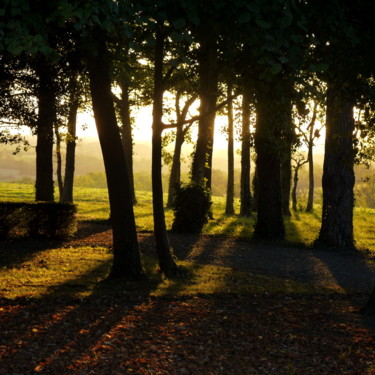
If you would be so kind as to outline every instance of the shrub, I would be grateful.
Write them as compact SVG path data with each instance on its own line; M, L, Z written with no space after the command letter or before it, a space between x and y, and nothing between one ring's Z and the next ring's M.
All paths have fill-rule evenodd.
M58 238L60 239L72 236L76 231L77 226L76 213L76 206L72 204L67 204L48 202L25 203L23 202L0 202L0 238L21 237L37 237Z
M195 184L189 184L187 185L180 185L176 190L176 196L174 206L174 220L172 226L172 231L179 233L201 233L203 227L208 221L211 205L212 204L209 190L203 186Z

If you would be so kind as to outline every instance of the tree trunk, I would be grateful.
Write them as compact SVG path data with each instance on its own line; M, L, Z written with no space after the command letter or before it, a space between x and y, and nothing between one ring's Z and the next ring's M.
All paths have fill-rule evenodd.
M293 178L293 186L291 195L292 199L292 207L293 211L297 211L297 193L298 175L299 170L298 165L295 168Z
M153 111L152 136L152 179L153 201L154 233L159 264L161 271L167 276L173 276L177 274L178 268L172 256L167 232L166 228L163 199L162 176L162 136L163 126L162 122L163 110L163 95L164 91L163 72L164 44L164 36L159 29L156 33L154 80Z
M168 198L167 203L167 208L171 208L174 206L176 186L180 184L181 180L181 153L182 147L184 140L184 134L183 129L180 125L177 129L175 144L173 157L170 177L169 180Z
M227 92L228 102L228 115L227 113L228 121L228 174L227 185L226 204L225 215L234 215L234 154L234 140L233 135L234 131L233 116L233 100L231 99L232 93L232 85L228 84Z
M241 152L241 165L240 198L240 216L247 217L251 217L251 210L252 202L250 184L250 168L251 166L250 155L250 99L248 93L244 92L242 100L242 129Z
M290 207L291 185L292 176L291 165L291 144L285 147L285 151L282 156L281 165L282 192L282 209L283 215L287 216L291 216Z
M177 126L174 152L172 162L171 172L169 180L169 184L167 206L168 208L172 208L174 206L176 186L180 185L181 179L181 152L183 143L184 143L186 134L192 124L184 126ZM191 96L185 103L182 111L180 111L180 100L181 94L179 91L176 95L176 100L175 107L176 111L177 123L185 121L187 115L190 107L196 99L196 95Z
M314 104L313 115L309 127L308 151L308 155L309 177L308 199L306 208L306 212L313 212L314 194L314 165L313 156L314 134L314 127L316 119L317 111L317 103Z
M79 93L78 95L76 84L72 81L69 104L68 127L68 132L66 142L66 152L65 171L63 188L63 192L61 198L61 202L68 202L73 203L73 186L74 182L75 162L76 136L76 127L77 115L79 104ZM73 80L78 79L75 76Z
M61 142L61 138L58 126L55 122L54 127L54 128L56 143L56 174L58 185L60 201L62 196L63 191L63 187L62 168L62 161Z
M130 110L129 94L129 90L128 86L125 82L121 82L121 91L122 89L120 112L121 120L122 124L121 129L121 137L126 160L127 161L130 181L132 193L133 201L135 205L137 202L135 192L134 184L133 163L133 143L132 128Z
M308 156L309 178L308 199L306 208L306 212L312 212L313 210L314 194L314 172L313 151L313 143L309 141L308 148ZM310 128L310 135L312 130Z
M90 85L94 114L103 156L107 181L110 207L110 211L113 233L113 263L109 277L116 278L137 278L143 275L143 270L141 264L134 215L131 189L128 171L112 99L110 74L107 62L108 55L103 34L99 31L90 35L94 38L87 44L97 46L97 50L90 49L87 54Z
M330 247L354 249L353 228L353 214L354 196L353 192L354 182L354 170L353 172L354 158L353 144L352 137L354 128L353 109L353 104L344 95L344 90L340 87L329 85L327 95L326 133L325 150L322 185L323 189L323 201L322 222L317 243Z
M280 151L281 147L281 138L279 126L282 108L282 102L276 92L278 91L264 85L258 91L256 107L257 114L255 140L255 146L257 154L256 164L257 182L257 219L255 227L254 236L258 238L268 239L273 238L283 238L285 234L282 211L281 186L281 175L280 171L281 161Z
M215 112L218 91L217 87L218 83L218 75L216 41L217 35L213 32L209 22L201 27L198 33L198 38L200 46L199 55L199 81L200 117L198 125L198 137L192 165L192 181L200 185L205 181L208 188L211 189L212 156L213 146L214 125L216 113Z
M290 207L291 186L292 178L292 169L291 165L292 155L292 147L295 137L294 125L292 118L292 111L291 92L292 88L287 85L283 85L285 86L283 94L281 98L281 105L280 112L282 124L282 143L281 166L282 200L282 211L285 216L291 216Z
M40 57L35 70L39 80L38 95L38 115L36 131L37 135L36 156L36 174L35 197L35 201L54 201L53 166L53 130L56 119L56 92L54 80L55 73L52 66L45 57Z

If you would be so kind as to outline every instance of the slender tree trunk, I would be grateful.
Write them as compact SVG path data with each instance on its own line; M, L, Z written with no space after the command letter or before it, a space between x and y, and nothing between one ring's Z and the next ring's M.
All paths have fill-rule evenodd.
M282 190L282 207L283 215L287 216L291 216L290 207L291 185L292 176L291 165L291 147L288 147L282 158L281 165Z
M241 153L241 176L240 187L241 185L240 194L240 216L248 217L251 216L251 211L252 201L250 185L250 165L251 167L250 155L250 98L245 89L242 100L242 130Z
M354 161L354 156L352 136L354 128L353 109L353 105L351 101L346 98L343 89L334 85L329 85L327 95L326 133L325 150L322 185L323 189L323 203L322 222L317 243L330 247L354 249L353 228L353 214L354 196L353 192L354 182L354 173L353 169Z
M56 123L54 124L54 128L56 143L56 174L58 185L60 201L62 196L63 191L63 187L62 168L62 162L61 141L61 137L59 131L58 125Z
M152 178L153 200L154 233L155 237L157 254L161 271L168 276L173 276L178 272L178 268L172 256L167 232L166 228L163 199L162 176L162 136L163 126L162 122L163 110L163 95L164 91L163 72L164 44L164 36L159 29L156 33L155 58L154 79L153 112L152 135Z
M130 180L133 199L133 203L136 204L137 202L135 192L134 184L133 161L133 142L132 129L130 107L129 94L129 90L128 86L125 82L121 82L121 88L122 92L121 99L120 113L122 125L120 129L121 129L121 137L126 159L128 166L129 176Z
M308 153L309 178L308 199L306 208L306 212L312 212L313 210L314 196L314 165L313 156L314 134L314 127L316 119L317 109L317 105L315 102L314 107L312 119L309 125L310 126L309 130Z
M297 193L298 175L299 169L297 165L294 170L293 181L293 186L291 195L292 199L292 207L293 211L297 211Z
M281 102L276 90L263 84L263 87L258 91L256 107L257 114L255 140L255 146L257 154L256 164L257 182L257 219L254 234L256 238L283 238L285 234L282 211L281 186L281 176L280 169L281 163L280 148L281 148L280 123L281 111L283 110Z
M214 124L216 115L215 111L218 92L217 86L218 82L217 53L216 46L216 35L208 22L201 27L198 33L198 37L200 45L199 56L199 74L200 86L199 90L200 106L200 117L198 125L198 137L192 165L192 181L198 184L202 184L206 180L207 187L211 189L212 156L213 146Z
M75 82L72 81L69 104L68 127L68 132L66 142L66 152L65 171L63 188L63 192L61 198L61 202L73 202L73 187L74 183L75 161L76 137L76 126L77 116L79 105L79 96ZM73 81L74 81L78 78L74 77Z
M169 208L173 207L174 203L175 197L176 186L180 185L181 179L181 152L183 143L184 143L186 134L192 124L184 126L178 126L176 132L176 136L175 145L172 163L171 172L169 180L169 184L167 206ZM185 120L188 113L190 107L195 101L197 96L195 94L186 101L182 111L180 111L180 101L181 93L177 93L176 98L176 102L175 106L177 117L177 124Z
M175 144L173 157L170 177L169 180L168 198L167 203L167 207L170 208L174 206L176 186L180 184L181 180L181 153L182 147L184 140L184 133L182 127L178 127L177 130Z
M114 108L111 90L111 81L107 61L108 55L104 38L102 32L92 32L92 39L90 44L99 47L94 51L90 49L87 54L90 85L94 114L103 156L107 180L113 235L113 262L110 277L115 278L136 278L143 275L138 244L133 208L132 195L128 171Z
M228 84L227 92L227 96L229 100L228 103L228 116L227 114L228 122L228 174L227 185L226 204L225 215L234 215L234 154L234 140L233 135L234 131L233 112L233 100L229 99L232 95L232 85Z
M56 119L56 93L54 80L55 74L54 70L50 62L44 57L40 57L36 69L36 73L39 79L38 98L37 140L36 151L36 174L35 197L35 201L54 201L53 167L53 130Z

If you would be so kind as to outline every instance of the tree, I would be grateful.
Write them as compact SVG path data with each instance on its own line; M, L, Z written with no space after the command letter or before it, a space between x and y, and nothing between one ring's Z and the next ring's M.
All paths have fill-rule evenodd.
M53 157L53 130L57 119L56 106L56 71L53 63L44 56L40 55L37 59L35 69L38 79L38 118L36 126L37 141L36 150L36 173L35 196L35 201L54 201L53 167L52 163Z
M179 186L181 182L181 154L182 146L185 140L187 133L193 124L193 121L184 126L182 125L176 125L176 134L174 151L173 153L171 171L169 181L168 190L168 194L167 207L172 208L174 204L175 197L176 191L176 186ZM185 122L189 109L196 99L198 97L194 94L187 99L181 111L180 106L180 102L182 91L178 90L176 94L175 100L176 122L177 124L181 124Z
M227 107L228 129L228 172L227 187L226 202L225 215L234 215L234 140L233 135L234 131L233 108L233 99L231 99L232 95L232 85L230 82L227 86L227 93L228 103Z
M95 119L102 151L107 181L113 234L113 264L109 277L116 278L137 278L143 275L143 271L140 258L133 208L133 200L128 170L115 113L111 89L110 68L108 64L109 54L106 45L106 32L97 26L85 40L87 64L90 82L90 88Z
M242 122L241 145L241 178L240 183L241 187L240 192L240 216L249 217L251 214L252 205L252 201L250 185L250 169L251 165L250 156L250 140L251 136L250 131L250 117L251 113L250 108L250 96L245 88L244 90L242 100Z
M297 211L297 187L299 178L298 177L299 171L304 164L308 163L308 159L306 159L304 154L300 152L295 152L292 156L292 160L294 161L294 165L292 167L294 171L293 176L293 184L291 196L292 196L292 207L293 211Z
M211 17L205 19L206 14L200 14L200 23L195 30L197 42L199 43L198 59L199 67L199 94L200 106L199 108L200 116L198 124L198 137L192 165L191 176L192 182L198 184L202 184L206 183L208 188L211 189L211 178L212 160L213 142L214 126L216 111L216 104L218 93L218 74L217 47L217 25Z
M163 114L163 96L166 85L166 77L163 77L164 43L164 29L159 23L156 27L155 36L154 74L154 81L152 135L152 178L153 200L154 232L157 252L161 271L168 276L173 276L178 272L178 268L171 254L169 241L166 229L164 210L163 198L161 162L162 158L162 133L164 129L162 120Z

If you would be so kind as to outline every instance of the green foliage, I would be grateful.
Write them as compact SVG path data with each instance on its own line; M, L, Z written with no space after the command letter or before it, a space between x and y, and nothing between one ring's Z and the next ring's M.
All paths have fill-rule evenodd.
M193 184L179 186L176 190L176 196L174 206L174 221L172 225L172 231L180 233L201 233L203 226L208 222L208 218L212 202L211 201L210 192L203 186L194 184Z
M66 238L72 236L76 231L76 206L71 204L54 203L46 202L27 203L23 202L0 202L0 237L4 238L17 237L37 237L60 238Z

